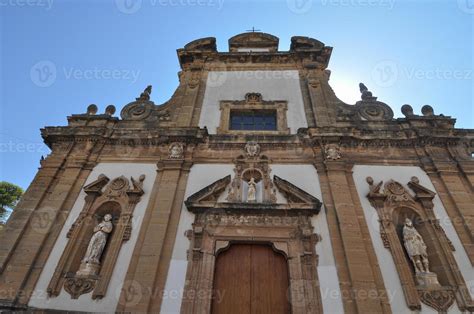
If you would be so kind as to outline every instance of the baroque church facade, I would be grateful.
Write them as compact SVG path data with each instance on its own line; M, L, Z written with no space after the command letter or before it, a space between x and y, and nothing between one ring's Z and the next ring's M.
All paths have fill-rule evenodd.
M179 86L169 101L160 105L153 103L151 85L116 115L114 105L99 114L96 105L89 105L86 113L70 115L67 126L49 127L40 130L50 152L0 235L0 306L3 310L70 311L95 312L232 313L463 313L474 312L474 159L474 130L456 129L454 118L436 114L431 106L424 106L420 115L407 104L401 108L404 118L395 118L391 107L377 99L365 85L360 83L361 99L353 106L338 99L329 84L331 47L309 37L292 37L289 51L278 51L278 37L253 31L229 38L229 52L217 52L215 38L198 39L177 50L180 65Z

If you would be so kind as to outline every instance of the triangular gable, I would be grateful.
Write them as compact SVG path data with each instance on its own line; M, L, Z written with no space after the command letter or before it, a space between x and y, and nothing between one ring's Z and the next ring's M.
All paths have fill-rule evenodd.
M218 199L220 195L231 181L231 176L229 175L225 177L214 182L195 193L190 196L185 202L186 206L191 206L194 204L201 204L205 203L209 205L217 203L217 199Z
M416 180L413 180L408 183L408 186L415 192L417 197L420 198L426 198L433 199L436 194L436 193L430 190L419 184Z
M212 209L227 210L232 211L261 213L265 212L269 213L271 212L275 213L279 212L283 214L292 214L305 213L311 215L318 214L321 208L322 204L320 200L291 183L277 176L274 176L274 183L278 189L287 200L288 204L281 204L265 202L250 203L248 202L218 202L219 196L224 192L226 188L231 182L231 176L229 175L214 182L188 197L185 204L189 211L197 213Z
M280 193L282 193L287 200L290 205L295 203L302 204L311 204L316 206L320 208L322 204L321 204L320 200L286 180L285 180L275 175L273 181L277 187Z

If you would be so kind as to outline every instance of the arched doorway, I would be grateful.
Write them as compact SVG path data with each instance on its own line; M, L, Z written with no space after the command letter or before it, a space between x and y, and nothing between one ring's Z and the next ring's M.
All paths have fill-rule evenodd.
M289 313L290 309L288 291L289 283L288 268L286 259L283 255L276 252L268 245L256 244L232 244L229 249L219 254L216 260L213 290L212 313L217 314L227 314L236 313L240 314L251 313L270 313L274 314L281 313Z

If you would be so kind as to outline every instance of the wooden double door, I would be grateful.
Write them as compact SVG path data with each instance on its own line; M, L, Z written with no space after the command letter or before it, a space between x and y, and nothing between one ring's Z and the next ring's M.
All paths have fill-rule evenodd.
M232 244L229 249L219 254L216 261L215 268L213 291L212 314L243 314L247 313L258 314L270 313L274 314L283 313L290 313L289 294L289 281L287 261L283 255L276 252L268 245L252 244Z

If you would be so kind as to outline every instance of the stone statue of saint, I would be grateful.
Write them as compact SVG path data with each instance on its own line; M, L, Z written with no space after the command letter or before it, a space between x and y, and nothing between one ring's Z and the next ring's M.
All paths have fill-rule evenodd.
M89 243L86 253L82 262L85 263L91 263L100 264L100 259L105 246L107 242L108 235L112 232L113 226L111 221L112 217L110 214L106 214L104 217L102 222L97 225L94 229L94 233Z
M415 268L416 273L429 273L429 262L427 257L426 246L422 237L414 227L412 221L406 217L405 224L403 228L403 235L404 245L409 256Z
M247 202L251 202L256 201L256 183L253 177L252 177L248 183L247 200Z

